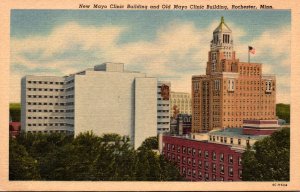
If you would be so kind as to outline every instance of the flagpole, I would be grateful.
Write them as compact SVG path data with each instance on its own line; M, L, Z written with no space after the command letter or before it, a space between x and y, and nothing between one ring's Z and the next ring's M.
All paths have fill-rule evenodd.
M248 48L248 63L250 63L250 56L249 45Z

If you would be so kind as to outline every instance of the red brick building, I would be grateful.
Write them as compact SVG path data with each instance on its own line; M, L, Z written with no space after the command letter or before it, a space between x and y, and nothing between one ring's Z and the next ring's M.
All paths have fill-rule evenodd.
M217 129L231 127L242 127L244 120L271 120L276 119L276 77L273 75L266 75L262 74L262 64L258 63L242 62L238 59L234 49L233 36L232 30L229 28L222 17L221 21L218 27L214 30L209 52L205 75L193 75L192 80L192 132L202 133Z
M242 172L241 161L241 157L242 153L238 150L233 150L230 146L221 144L210 143L206 141L199 141L195 140L171 136L163 136L163 155L168 159L172 161L177 163L180 169L180 173L188 180L195 181L237 181L241 180Z
M9 125L9 134L13 137L15 137L19 135L21 130L21 123L19 122L10 122Z

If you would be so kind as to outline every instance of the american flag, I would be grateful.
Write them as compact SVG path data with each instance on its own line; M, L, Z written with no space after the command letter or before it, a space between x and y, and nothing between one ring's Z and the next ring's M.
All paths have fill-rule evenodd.
M255 54L255 48L251 46L248 46L249 53L254 54Z

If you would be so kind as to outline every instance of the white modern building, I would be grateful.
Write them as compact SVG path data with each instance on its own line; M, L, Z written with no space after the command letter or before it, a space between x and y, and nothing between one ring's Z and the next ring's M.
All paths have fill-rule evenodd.
M171 83L168 81L158 81L157 88L157 130L158 134L161 133L170 131L170 95Z
M82 132L91 131L100 136L106 133L115 133L129 136L134 147L137 149L146 138L157 135L157 79L152 77L147 77L144 73L125 71L123 63L104 63L77 73L62 77L30 76L26 76L22 78L22 89L21 93L22 113L21 117L22 125L22 129L27 132L39 132L43 133L60 132L74 132L75 136Z
M179 114L187 114L191 115L192 111L191 110L191 95L189 93L181 92L171 92L170 97L170 116L173 117L174 112L174 108L176 105L176 110L177 108Z

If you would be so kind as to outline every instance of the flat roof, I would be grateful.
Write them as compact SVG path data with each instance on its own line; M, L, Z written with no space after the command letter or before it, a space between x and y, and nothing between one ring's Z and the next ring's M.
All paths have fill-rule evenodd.
M261 139L270 135L247 135L243 134L243 128L225 128L227 129L222 129L214 131L207 133L210 135L214 135L230 137L236 137L248 139Z

